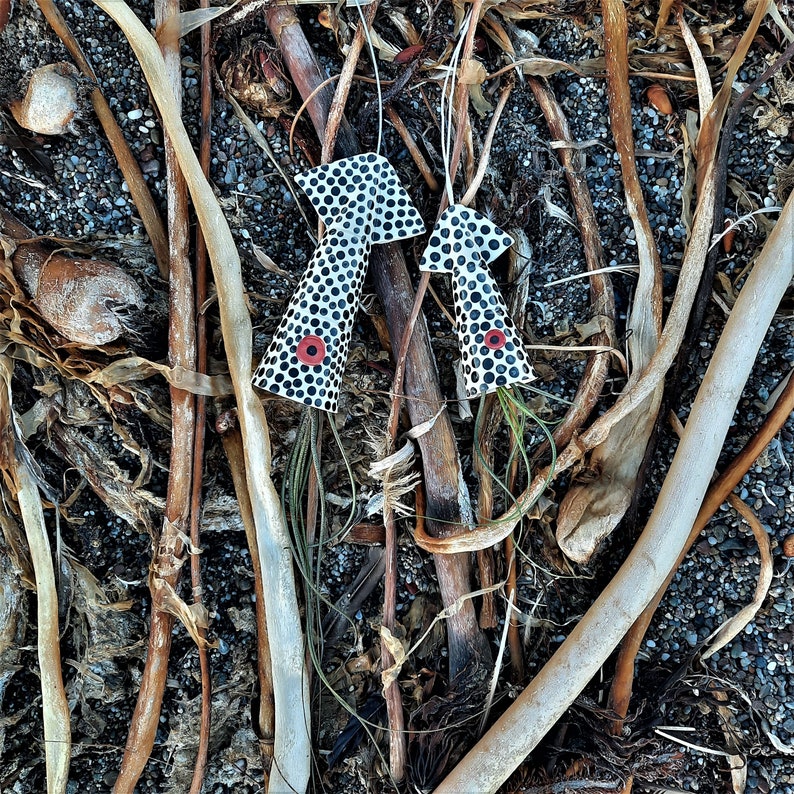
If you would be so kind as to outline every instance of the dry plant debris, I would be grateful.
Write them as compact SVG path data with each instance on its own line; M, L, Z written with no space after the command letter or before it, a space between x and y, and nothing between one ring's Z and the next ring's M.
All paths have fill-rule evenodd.
M262 2L190 10L158 1L156 38L147 29L153 6L41 0L33 6L0 2L0 45L12 55L0 91L0 194L0 354L2 435L0 545L0 787L4 792L151 791L529 792L695 790L782 792L794 787L792 520L792 297L792 8L788 2L658 4L559 0L449 0L438 4ZM469 405L455 323L472 309L444 275L419 272L430 235L373 249L335 413L309 421L279 395L254 393L249 382L324 231L296 184L309 168L378 149L382 147L428 231L456 198L514 239L509 256L494 255L482 282L500 290L538 378L519 400L513 390ZM34 94L57 77L66 110ZM684 424L680 444L666 423L667 410ZM199 226L194 282L190 227Z

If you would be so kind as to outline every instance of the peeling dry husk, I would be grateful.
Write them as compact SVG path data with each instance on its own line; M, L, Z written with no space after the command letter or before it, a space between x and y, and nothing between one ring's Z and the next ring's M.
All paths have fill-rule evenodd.
M120 315L130 308L141 310L144 305L144 296L136 282L114 263L99 259L79 259L48 251L38 244L21 244L13 255L14 272L45 320L63 336L70 341L90 346L101 345L114 341L126 331Z
M610 123L621 165L627 209L635 231L639 273L633 304L627 325L631 332L627 344L631 371L627 388L631 386L651 359L657 347L661 330L662 297L659 255L647 215L635 161L628 73L627 18L622 0L603 0L603 6ZM612 428L607 439L592 451L584 483L571 487L560 505L557 529L557 541L567 556L580 563L587 562L599 544L613 531L631 504L638 475L660 406L664 384L661 380L651 394L636 405L630 414Z
M171 88L164 71L164 64L156 42L126 4L117 0L95 0L96 4L122 27L140 63L171 139L190 192L198 219L204 234L217 289L222 331L235 394L244 446L248 483L261 557L269 636L273 647L278 649L279 663L272 668L276 717L274 760L268 787L269 792L304 792L308 784L311 754L307 674L304 655L304 646L288 537L281 506L271 479L269 434L263 408L250 383L252 326L245 301L240 260L229 229L211 187L202 172L180 117L173 104Z

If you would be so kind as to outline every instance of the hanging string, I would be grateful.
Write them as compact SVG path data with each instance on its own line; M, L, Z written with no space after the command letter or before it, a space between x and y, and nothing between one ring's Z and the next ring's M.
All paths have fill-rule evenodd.
M351 0L357 7L367 44L368 50L373 67L376 86L378 105L378 129L377 142L375 152L381 154L383 123L383 110L382 89L375 49L372 40L369 26L366 21L361 4L355 0Z
M442 87L440 102L440 124L442 157L445 171L445 187L449 205L454 204L453 179L450 171L454 105L453 99L457 78L457 74L468 28L471 23L471 12L469 12L462 23L455 48L454 48ZM448 100L448 108L444 107Z

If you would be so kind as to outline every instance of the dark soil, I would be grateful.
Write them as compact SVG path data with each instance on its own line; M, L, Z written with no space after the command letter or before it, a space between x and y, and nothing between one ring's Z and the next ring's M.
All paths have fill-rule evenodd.
M739 493L771 534L777 577L759 614L736 639L705 663L695 662L696 651L713 630L752 599L759 564L756 543L735 512L723 506L687 558L660 607L640 656L631 716L623 738L609 737L605 698L613 668L609 665L511 781L506 790L569 791L543 787L564 778L593 781L589 792L635 775L634 791L731 791L723 706L727 704L740 752L748 763L747 792L794 792L794 570L786 569L780 545L794 525L794 426L790 421L745 477ZM12 403L19 416L58 399L58 422L95 443L135 486L135 516L121 516L94 493L44 423L26 441L61 504L63 673L72 711L73 750L69 792L109 792L118 771L144 662L150 601L147 577L153 544L164 505L170 449L168 388L158 377L132 385L132 399L111 417L90 391L52 369L16 362ZM168 294L116 161L88 107L70 135L33 137L0 115L0 205L37 233L89 245L99 256L119 262L147 294L146 333L136 340L85 354L102 363L129 353L164 359ZM490 166L475 205L509 233L524 232L531 257L527 339L535 344L564 345L590 317L587 280L559 281L584 272L584 255L566 185L542 114L519 76L494 140ZM210 404L201 541L204 601L211 613L213 722L205 792L262 792L263 766L252 716L257 708L255 601L251 561L228 469L213 419L228 403ZM262 356L314 245L290 192L221 97L214 103L211 181L239 247L255 327L254 354ZM671 407L684 422L734 296L783 204L777 177L794 155L792 106L775 83L750 100L734 135L725 216L732 218L765 207L769 211L740 226L730 251L722 252L705 326L694 339ZM541 668L621 563L650 513L677 443L664 423L634 509L587 567L565 563L553 543L554 515L569 480L562 478L547 491L540 520L530 521L522 533L519 602L527 677ZM328 759L350 716L326 690L381 723L379 645L382 589L379 585L352 616L354 625L326 655L322 686L315 675L316 772L312 790L338 792L393 791L384 763L385 733L380 731ZM323 442L323 477L332 536L344 526L352 506L360 522L377 524L379 484L368 475L372 437L385 430L394 365L382 334L383 313L369 281L356 325L337 424L356 489L330 432ZM36 638L36 604L9 555L9 536L0 544L0 791L26 794L46 789ZM587 153L587 175L613 280L621 337L635 282L636 248L609 126L605 79L561 72L548 80ZM645 91L654 79L632 78L633 117L640 178L665 272L668 306L688 234L682 215L682 122L698 102L692 82L664 80L675 109L668 117L650 105ZM162 134L140 70L117 27L86 0L60 6L96 70L104 92L164 214L165 191ZM158 740L138 791L187 792L197 745L200 684L197 650L183 627L177 625ZM726 442L721 465L733 457L764 419L764 404L794 363L790 301L769 331ZM603 57L601 17L589 4L549 3L546 16L516 21L521 37L536 36L541 54L570 62ZM5 67L0 91L16 96L35 66L70 59L30 1L18 4L0 38ZM398 619L413 643L441 608L432 560L413 545L411 517L400 521ZM448 398L469 489L476 495L474 418L459 404L454 363L459 359L454 329L430 297L425 307L444 394ZM525 393L540 418L551 425L562 416L583 372L584 355L532 350L540 390ZM431 695L446 692L448 671L442 622L404 668L401 680L408 715ZM375 553L361 544L334 541L323 550L322 597L336 602ZM713 26L709 65L716 76L747 20L731 3L698 3L692 26ZM415 82L396 97L393 105L417 138L438 177L443 174L438 130ZM385 124L383 149L430 227L441 197L430 192L394 129ZM291 152L284 121L251 112L286 172L301 173L319 148L304 119L297 128L309 147ZM281 401L267 400L279 487L301 414ZM235 28L216 26L216 64L238 54L244 37L274 46L260 13ZM184 39L185 123L198 146L198 36ZM376 120L371 83L355 82L347 114L365 146L374 145ZM311 4L300 11L305 31L332 75L342 66L339 46ZM779 29L768 19L738 80L748 84L782 47ZM658 4L630 3L630 34L662 62L663 43L651 37ZM470 702L463 731L450 734L460 751L475 741L482 703ZM216 307L208 306L211 371L225 368ZM521 689L504 665L491 718L497 717ZM479 56L491 73L507 62L496 42L484 36ZM383 5L374 27L400 50L406 45ZM129 610L110 610L90 601L91 580L84 565L112 602L130 600ZM758 127L757 115L772 106L790 123L773 134ZM449 3L441 3L429 32L441 38L451 29ZM428 23L428 6L410 3L401 8L421 32ZM425 240L420 238L404 245L413 278ZM476 152L491 119L472 112ZM625 382L615 370L602 403L608 407ZM440 277L432 282L442 304L451 309L451 287ZM676 736L711 753L661 737L658 726L677 726ZM535 450L545 436L536 425L526 431L526 448ZM263 267L253 247L264 251L287 275ZM381 62L382 78L395 79L400 65ZM509 296L505 260L493 270ZM437 85L428 81L423 89L437 112ZM501 625L487 633L495 655L502 635ZM136 3L137 14L148 23L153 9ZM782 1L781 14L794 25L791 5ZM300 103L293 95L283 113L293 115ZM55 510L45 511L55 542ZM4 597L19 621L4 614ZM509 444L504 428L496 449Z

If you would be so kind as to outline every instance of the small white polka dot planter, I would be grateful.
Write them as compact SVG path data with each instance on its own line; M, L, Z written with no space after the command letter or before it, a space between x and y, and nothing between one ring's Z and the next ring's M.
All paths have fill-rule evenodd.
M498 388L533 381L535 377L520 338L496 283L488 269L488 264L512 245L512 239L494 224L478 212L460 205L452 205L443 214L434 228L420 265L420 270L432 272L448 272L452 274L453 296L465 389L469 397L494 391Z
M304 405L332 412L336 412L343 373L347 358L353 324L358 308L371 245L397 241L424 233L424 224L389 162L382 156L370 153L356 156L315 168L296 178L325 224L326 230L281 321L270 346L252 379L255 386Z

